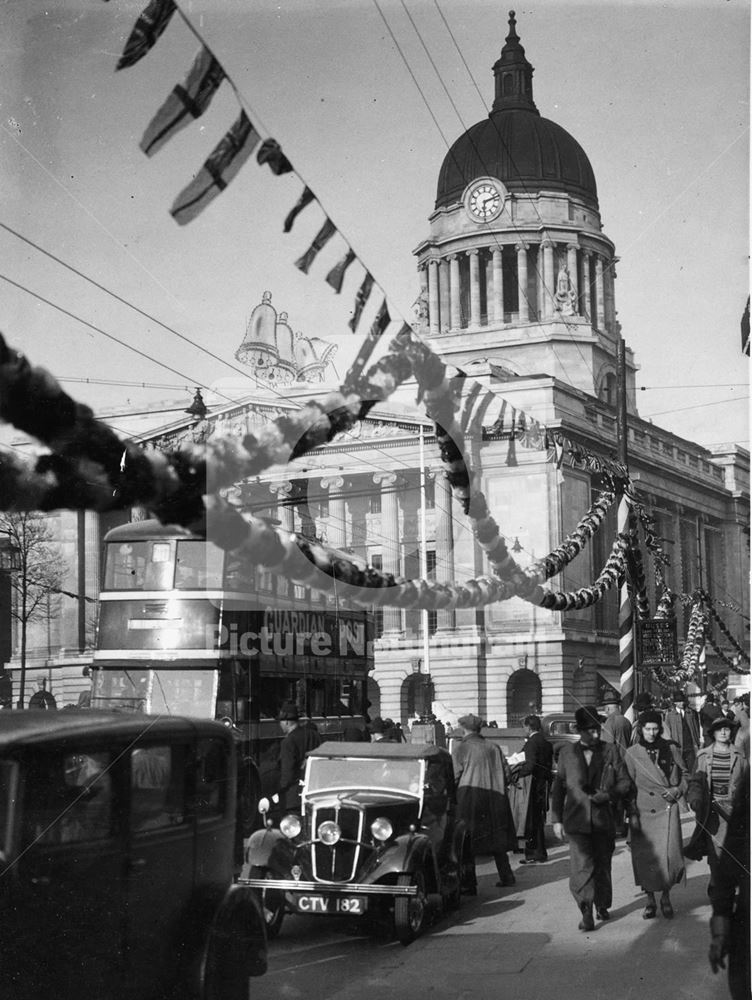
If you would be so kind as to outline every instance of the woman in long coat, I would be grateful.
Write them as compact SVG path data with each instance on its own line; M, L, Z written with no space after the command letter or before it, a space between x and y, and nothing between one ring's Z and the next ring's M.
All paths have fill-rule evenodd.
M507 792L510 775L510 768L499 747L481 736L481 719L469 714L457 720L464 737L453 746L452 755L457 791L457 816L466 822L471 832L473 848L476 854L493 854L499 877L497 887L514 885L516 881L506 852L516 844L516 839Z
M630 804L630 827L629 838L635 882L646 893L647 901L642 915L646 920L655 917L657 911L655 892L661 892L660 907L664 917L670 918L674 913L670 898L670 887L684 880L685 874L680 816L678 800L687 790L687 775L683 760L677 747L660 736L663 721L658 711L645 711L638 718L638 741L625 752L625 764L634 787L634 797Z

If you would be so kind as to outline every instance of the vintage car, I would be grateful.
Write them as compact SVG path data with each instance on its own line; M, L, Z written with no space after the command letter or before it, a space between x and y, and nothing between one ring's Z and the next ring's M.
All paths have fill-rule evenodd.
M554 752L554 764L557 760L562 746L577 742L580 735L576 727L574 713L551 713L543 716L541 721L543 735L552 743Z
M0 925L4 930L0 961L0 996L22 1000L41 998L123 1000L162 997L172 990L204 1000L248 1000L249 978L266 972L265 922L255 892L233 883L236 793L235 742L231 732L217 722L76 710L55 712L0 711Z
M288 814L281 819L278 829L271 826L252 835L247 854L248 877L238 881L257 889L262 896L269 937L278 933L285 911L316 915L345 915L352 918L389 917L397 937L404 945L413 941L433 918L460 905L462 891L475 892L475 871L469 830L455 816L455 789L451 756L439 746L381 742L371 744L328 742L308 753L302 795L302 815Z

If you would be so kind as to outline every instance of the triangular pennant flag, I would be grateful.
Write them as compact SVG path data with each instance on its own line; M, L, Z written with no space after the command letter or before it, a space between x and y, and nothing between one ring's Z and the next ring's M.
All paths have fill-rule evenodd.
M216 147L192 182L178 195L171 209L171 214L179 224L183 225L195 218L210 202L224 190L246 161L260 141L260 136L242 110L240 115L232 127Z
M389 321L388 320L383 329L379 330L375 320L368 335L364 338L358 353L347 374L344 384L345 389L356 391L358 387L358 382L378 340ZM406 333L411 333L412 329L407 323L403 323L396 340ZM378 330L377 335L373 336L375 330Z
M356 295L353 310L353 314L350 319L348 324L351 330L355 332L361 316L373 286L374 280L370 273L367 272Z
M133 66L153 47L166 28L176 9L175 0L152 0L142 12L133 28L120 58L116 66L116 70Z
M372 342L377 342L391 321L386 302L384 299L378 310L367 336Z
M268 164L273 173L278 176L293 171L293 166L283 153L279 143L274 139L268 137L262 144L257 154L257 162L261 165Z
M283 232L287 233L291 231L294 222L300 212L308 205L315 200L315 194L306 186L297 202L288 214L285 219L283 227Z
M206 48L202 48L195 60L184 85L177 85L151 121L140 143L140 147L146 155L151 156L166 143L171 136L204 113L225 76L222 67Z
M325 280L332 287L336 293L340 292L342 287L344 276L347 269L356 258L355 252L349 248L344 256L329 272Z
M315 237L307 251L295 262L295 266L299 268L303 273L307 273L316 256L336 232L336 228L329 218L326 218L325 222Z

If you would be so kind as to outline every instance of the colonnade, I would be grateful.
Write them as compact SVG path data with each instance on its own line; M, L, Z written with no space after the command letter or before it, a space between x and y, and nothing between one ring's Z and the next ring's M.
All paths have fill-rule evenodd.
M418 474L417 468L413 479L387 471L379 471L367 476L349 477L337 474L307 481L319 498L327 501L328 515L317 520L325 532L326 544L345 551L352 546L364 546L368 552L380 548L382 571L398 577L405 575L404 522L401 511L415 515L415 507L407 512L402 498L411 493L415 500ZM429 547L435 552L436 579L454 580L454 540L451 514L453 501L450 487L445 475L428 470L427 475L435 481L434 503L435 525L434 537L426 540ZM277 516L284 531L295 531L295 486L290 480L269 484L269 489L276 499ZM372 527L372 535L359 533L356 540L350 528L357 503L362 516L365 508L364 495L371 496L375 486L380 492L380 525ZM403 633L403 610L392 607L383 607L383 634L395 636ZM454 611L438 610L436 617L438 631L454 628ZM348 489L352 489L352 501L348 497ZM307 509L304 521L311 517ZM419 538L414 538L415 546L420 544Z
M422 261L419 268L423 299L427 304L427 322L430 334L453 330L481 328L485 326L546 321L561 316L579 316L589 320L592 328L602 332L613 328L615 321L614 277L616 259L570 242L564 243L545 238L539 241L527 240L430 256Z

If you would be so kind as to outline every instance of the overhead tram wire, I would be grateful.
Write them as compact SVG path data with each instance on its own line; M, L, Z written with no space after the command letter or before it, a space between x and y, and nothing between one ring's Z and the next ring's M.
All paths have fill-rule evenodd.
M258 387L258 380L253 377L248 370L244 370L211 351L121 296L83 272L1 221L0 228L5 230L40 253L46 256L115 300L131 309L145 319L157 325L186 343L251 381Z
M144 359L169 371L180 378L190 381L192 385L220 395L232 403L238 402L206 385L199 380L191 379L182 372L165 363L160 361L136 347L105 331L67 309L55 303L31 289L1 273L0 278L20 290L25 292L42 302L121 346L135 353Z
M257 389L260 383L253 376L209 351L116 293L112 291L57 256L0 221L0 226L30 246L107 294L135 312L207 354L215 360L219 360L252 381ZM182 377L186 377L176 370L134 347L59 306L35 292L0 274L0 277L74 319L151 361ZM221 396L232 404L238 404L242 402L193 379L191 384ZM283 395L272 386L266 386L270 391L280 399L291 403L298 408L302 408L300 403ZM375 445L373 450L381 452L392 462L393 457ZM116 417L126 417L137 414L117 414ZM401 467L410 468L405 462ZM127 383L136 386L142 383ZM385 468L381 471L389 471ZM129 435L135 437L140 435Z

